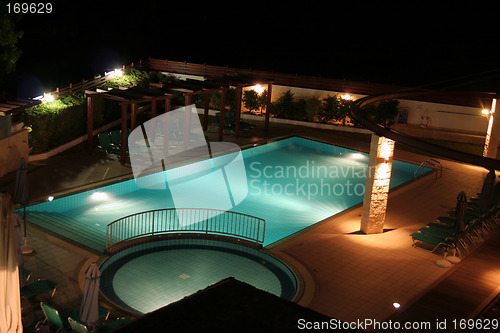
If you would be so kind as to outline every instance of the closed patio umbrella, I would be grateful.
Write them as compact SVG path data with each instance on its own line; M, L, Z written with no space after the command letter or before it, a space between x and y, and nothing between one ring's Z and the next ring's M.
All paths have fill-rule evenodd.
M15 233L17 250L18 267L22 267L24 263L23 252L22 254L23 237L21 229L21 224L22 220L20 216L16 213L12 213L12 221Z
M17 250L16 239L11 216L13 209L12 201L10 195L6 193L0 193L0 332L22 332L23 329L22 324L19 276L19 271L17 259Z
M465 231L465 216L467 208L467 198L465 192L461 191L457 197L457 202L455 212L456 216L455 225L455 238ZM457 250L455 243L453 254L452 256L446 256L446 260L453 263L457 263L461 261L461 259L455 255Z
M458 233L462 233L465 229L465 216L467 208L467 199L466 195L464 191L462 191L458 194L457 198L457 202L455 211L456 215L455 228L455 233L460 234Z
M480 208L481 214L483 214L487 211L489 207L492 202L493 195L493 191L496 175L494 170L490 170L485 179L483 183L483 184L480 196L481 200L480 204Z
M100 278L101 274L98 267L96 263L92 263L87 269L85 275L85 284L83 293L83 297L80 310L80 318L84 323L91 324L95 323L99 318L99 313L98 296L99 292Z
M29 203L30 199L29 197L29 193L27 177L27 168L25 159L21 157L16 175L16 179L14 195L13 201L22 205L23 207L24 234L24 243L23 253L28 254L33 252L32 248L27 246L26 217L26 207Z

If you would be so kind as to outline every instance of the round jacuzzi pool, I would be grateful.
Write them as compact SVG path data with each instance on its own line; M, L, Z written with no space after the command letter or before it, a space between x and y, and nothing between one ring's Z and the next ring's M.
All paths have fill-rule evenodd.
M255 287L289 300L293 298L297 289L296 277L286 265L274 257L262 251L247 246L215 240L201 239L169 239L155 241L133 246L114 254L101 265L101 290L108 299L121 307L138 314L144 314L155 310L205 288L212 284L229 277L245 282Z

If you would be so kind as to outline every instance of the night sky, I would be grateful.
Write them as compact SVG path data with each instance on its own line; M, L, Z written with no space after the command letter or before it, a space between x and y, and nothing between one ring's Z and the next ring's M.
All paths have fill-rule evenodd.
M491 91L500 91L500 51L498 6L473 3L465 5L452 1L441 1L437 4L427 5L423 2L413 5L379 1L367 3L353 1L343 4L289 1L278 4L257 1L221 3L208 1L200 6L191 1L160 1L146 0L133 2L112 1L52 1L54 11L50 14L24 14L18 27L25 32L19 46L23 51L12 87L18 95L29 95L34 87L47 91L89 78L119 65L126 65L148 57L277 72L302 74L357 81L395 84L409 86L419 86L440 83L429 87Z

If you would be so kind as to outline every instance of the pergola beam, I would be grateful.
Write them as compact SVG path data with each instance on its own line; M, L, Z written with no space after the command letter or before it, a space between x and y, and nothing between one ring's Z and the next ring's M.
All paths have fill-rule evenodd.
M137 104L142 103L151 102L152 114L156 115L156 103L160 100L164 100L165 104L165 112L170 111L172 95L166 93L145 88L133 87L126 90L113 90L105 92L99 92L87 91L87 138L88 142L87 145L88 153L92 155L93 147L93 127L94 101L95 97L101 97L117 101L121 107L121 143L122 141L120 158L121 164L125 164L126 159L127 141L127 133L128 105L131 105L131 131L135 128L136 124Z
M243 86L239 84L236 88L236 97L235 124L234 137L238 139L240 127L241 112L242 92Z
M225 108L226 94L226 90L228 89L226 89L221 92L220 111L219 129L218 136L218 141L222 141L223 140L224 120Z

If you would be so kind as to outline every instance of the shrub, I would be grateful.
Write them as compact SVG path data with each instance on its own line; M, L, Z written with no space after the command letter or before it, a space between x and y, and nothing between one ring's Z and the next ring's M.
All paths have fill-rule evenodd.
M24 123L32 128L32 130L29 135L29 144L33 149L33 153L41 153L70 141L85 133L86 125L86 106L85 99L82 93L78 93L54 101L50 103L43 103L26 110L22 115L22 119Z
M151 76L147 72L139 70L132 68L129 73L113 79L108 81L98 87L102 89L111 88L116 88L123 87L138 86L149 87L149 83L151 80Z
M374 121L388 128L392 127L395 123L396 118L398 114L398 110L399 100L385 100L379 102L375 104L374 108L371 109L371 113L370 115Z
M285 93L272 103L271 102L270 113L274 116L280 118L290 119L291 114L294 107L294 103L293 98L294 94L289 90L285 92Z
M360 124L350 117L351 110L355 101L343 99L337 95L332 96L328 96L322 99L318 97L311 97L294 101L294 94L289 90L271 104L271 114L276 117L287 119L314 121L325 123L333 123L343 126L349 126L362 127ZM388 127L393 126L398 113L398 108L399 102L396 100L386 100L375 104L371 104L364 107L364 113L376 122Z

